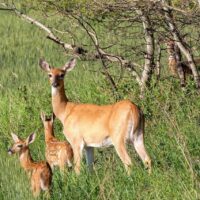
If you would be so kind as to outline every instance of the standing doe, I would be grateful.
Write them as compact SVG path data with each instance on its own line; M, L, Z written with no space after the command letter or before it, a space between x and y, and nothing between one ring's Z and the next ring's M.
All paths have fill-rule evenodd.
M49 192L52 179L52 172L50 167L48 163L44 161L36 162L34 162L30 154L30 151L28 145L34 142L36 134L34 133L28 136L27 140L20 139L16 134L12 133L12 137L14 141L13 145L8 151L9 154L19 153L19 155L20 163L22 167L27 173L31 175L31 187L34 197L40 196L39 195L41 190L42 190L46 191L48 196L49 196Z
M83 147L101 147L114 145L116 151L123 163L128 174L130 173L131 161L126 149L125 141L130 141L134 146L138 154L145 165L151 171L151 161L144 147L144 116L137 106L128 100L123 100L111 105L105 105L101 106L92 104L80 104L69 102L65 94L64 81L65 74L73 69L76 63L76 59L72 59L61 68L56 68L52 67L45 61L42 58L39 63L41 68L46 71L50 79L52 95L52 103L53 111L56 116L62 123L64 127L64 134L71 145L74 153L75 171L78 175L80 172L80 165ZM92 154L90 151L90 160L94 159Z
M54 135L53 124L54 119L53 114L49 119L42 111L41 113L41 117L44 127L45 139L46 147L45 154L46 158L52 169L53 169L54 166L59 166L60 168L60 170L64 171L66 164L70 167L72 166L73 152L71 147L70 144L65 141L60 141L56 139Z

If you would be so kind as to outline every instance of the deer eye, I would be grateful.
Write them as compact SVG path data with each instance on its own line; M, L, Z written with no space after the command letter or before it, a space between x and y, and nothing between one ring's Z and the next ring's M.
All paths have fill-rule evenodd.
M58 77L61 79L65 78L64 77L64 74L62 74Z
M52 76L52 74L48 74L49 78L53 77Z
M17 147L22 148L23 146L24 145L21 144L17 145Z

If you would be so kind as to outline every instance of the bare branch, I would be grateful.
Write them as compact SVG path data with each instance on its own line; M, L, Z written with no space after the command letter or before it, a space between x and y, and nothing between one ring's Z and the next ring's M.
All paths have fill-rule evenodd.
M167 7L163 6L165 13L165 18L168 25L170 31L173 36L174 40L180 49L187 59L188 62L193 74L194 79L196 83L196 86L199 90L200 88L200 81L199 74L197 70L196 63L195 65L194 59L192 53L185 42L181 36L181 35L173 19L172 13L171 12ZM165 0L162 1L165 2Z
M2 3L0 4L5 7L5 9L11 11L15 12L15 14L19 17L23 19L29 23L34 25L38 27L42 30L46 32L47 34L47 38L51 40L64 48L65 51L72 51L72 53L79 54L85 52L87 51L85 50L80 51L80 50L78 49L82 47L77 47L77 46L66 43L63 41L52 32L52 30L37 20L29 16L24 14L19 11L13 6L8 8L9 7L6 7L6 4Z

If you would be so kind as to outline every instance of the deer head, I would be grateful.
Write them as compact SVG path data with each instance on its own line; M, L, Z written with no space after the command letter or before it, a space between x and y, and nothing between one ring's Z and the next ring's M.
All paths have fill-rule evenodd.
M53 114L49 117L43 112L41 112L40 116L42 120L44 127L44 128L48 128L50 125L52 128L54 120L55 119L55 115Z
M51 86L54 88L59 88L63 86L64 86L64 80L65 74L73 69L76 64L76 60L77 59L73 58L62 67L60 68L51 67L44 59L40 59L39 64L41 68L42 69L47 73L48 73L49 78Z
M27 138L26 140L20 139L16 134L12 133L11 134L12 138L14 142L14 143L11 148L8 149L8 153L11 154L12 154L16 153L21 152L26 149L27 149L28 145L34 142L36 135L35 133L30 134Z

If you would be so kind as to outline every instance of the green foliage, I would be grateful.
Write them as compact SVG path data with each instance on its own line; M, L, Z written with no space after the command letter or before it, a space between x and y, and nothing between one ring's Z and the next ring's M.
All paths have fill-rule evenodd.
M151 176L146 172L140 160L131 146L129 146L129 151L133 161L132 175L128 177L119 158L113 148L95 150L96 163L95 170L91 175L87 171L84 158L82 171L80 176L76 176L72 169L62 176L56 168L54 173L51 199L118 199L122 200L143 199L200 199L199 188L200 164L199 160L200 144L199 134L200 130L200 100L190 79L186 91L181 91L178 80L167 78L167 69L162 69L162 77L166 78L158 83L154 77L150 89L143 100L139 99L138 86L134 80L128 73L124 72L123 78L119 80L119 76L115 77L121 99L130 99L142 108L146 117L146 127L145 142L153 163L153 170ZM13 131L24 137L36 130L37 135L36 140L30 147L34 160L44 159L44 137L42 125L39 115L41 110L51 114L50 88L46 74L41 71L38 65L39 57L45 57L48 62L56 66L62 66L69 58L55 44L45 39L40 30L18 19L10 14L0 13L0 29L1 41L0 46L1 50L0 57L0 142L0 199L11 200L9 199L22 200L33 199L30 191L28 178L19 165L18 156L11 157L7 155L7 148L13 143L9 134ZM104 76L99 73L101 66L99 62L85 62L78 60L77 67L65 77L67 95L71 101L103 104L116 102ZM55 132L57 137L64 140L61 124L56 119ZM119 74L119 70L114 65L110 70L113 75ZM86 43L87 39L78 31L77 35ZM110 39L105 37L105 43ZM161 63L166 63L165 57ZM41 194L40 199L45 199Z

